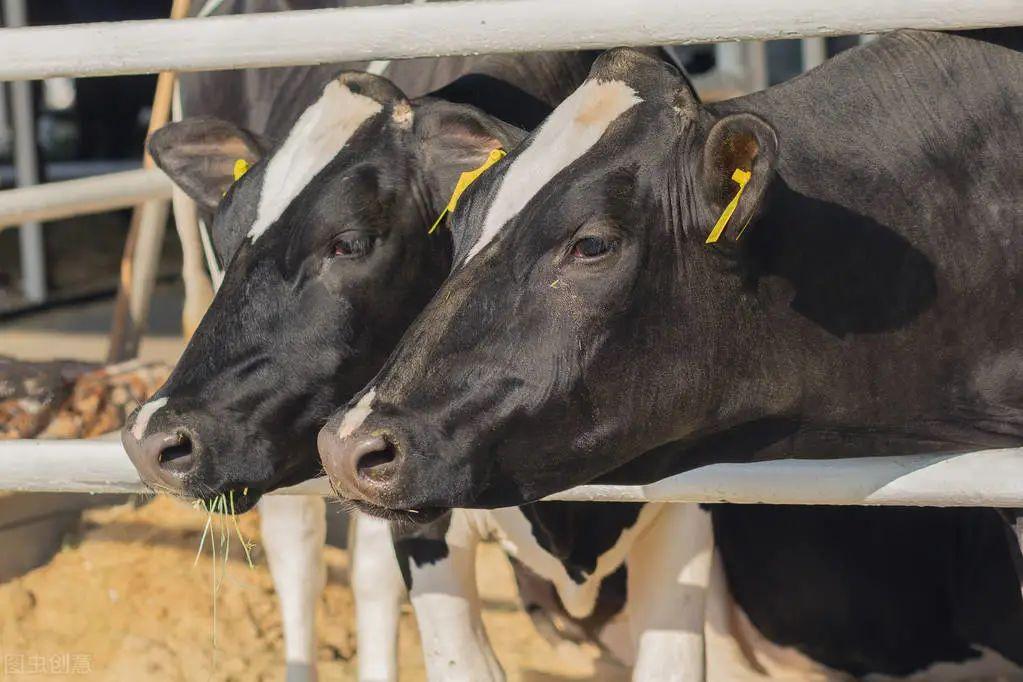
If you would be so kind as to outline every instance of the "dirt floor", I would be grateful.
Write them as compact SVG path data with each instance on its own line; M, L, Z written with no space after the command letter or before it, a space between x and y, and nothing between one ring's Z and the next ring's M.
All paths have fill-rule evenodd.
M253 552L254 569L248 566L238 542L233 543L217 599L216 622L212 609L211 560L208 547L197 564L193 566L206 514L164 497L138 509L130 504L86 512L80 531L69 537L64 549L47 565L0 586L0 679L188 680L278 680L283 678L282 629L271 580L258 542L258 520L253 512L240 518L242 532L257 545ZM540 638L518 605L509 565L496 545L484 545L479 560L485 625L510 680L541 681L592 679L595 675L593 649L565 648L556 651ZM319 671L321 680L355 680L357 653L354 632L352 595L347 580L347 554L342 550L327 548L328 585L319 608ZM407 605L401 620L401 679L423 680L423 667L414 619ZM74 666L82 673L62 674Z

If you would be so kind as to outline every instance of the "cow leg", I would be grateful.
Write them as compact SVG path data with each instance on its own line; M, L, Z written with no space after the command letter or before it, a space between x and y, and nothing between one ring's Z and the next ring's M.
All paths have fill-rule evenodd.
M488 640L482 621L475 569L476 549L481 536L469 511L453 510L451 514L426 527L416 528L396 538L395 547L407 581L420 632L428 680L483 682L504 680L504 674Z
M317 678L315 621L317 604L325 585L325 567L323 561L323 550L326 536L325 503L320 496L266 496L259 501L261 532L271 574L281 607L285 645L286 682L314 682Z
M401 604L406 592L405 586L395 558L389 522L354 511L350 539L351 582L354 595L356 611L358 651L358 674L361 682L395 682L398 678L398 628Z
M703 682L705 675L704 626L706 601L712 566L713 538L710 515L694 504L671 504L666 507L636 541L627 561L628 577L627 591L629 624L638 650L632 679L647 681L675 680L689 682Z

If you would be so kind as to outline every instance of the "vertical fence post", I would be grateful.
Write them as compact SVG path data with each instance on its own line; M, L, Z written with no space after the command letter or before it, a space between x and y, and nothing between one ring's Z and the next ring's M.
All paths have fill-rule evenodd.
M715 63L718 71L728 76L736 76L742 74L744 69L743 48L743 44L739 42L727 42L714 44L715 56Z
M21 187L39 184L39 166L31 82L19 81L10 83L14 134L14 156L17 186ZM42 225L36 221L21 224L19 231L19 243L22 274L22 291L27 300L34 303L42 302L46 296L46 267L44 238ZM24 0L3 0L3 11L6 25L11 28L19 28L27 25L27 14Z
M821 37L815 38L806 38L801 41L802 69L804 72L816 67L823 63L827 58L827 48L826 39Z
M749 76L750 90L756 92L767 88L769 84L769 75L767 55L767 43L764 41L752 41L744 43L745 51L745 57Z
M147 321L152 293L154 288L169 209L169 201L160 199L147 201L135 209L121 262L121 272L107 359L111 363L120 362L136 356ZM148 134L165 125L170 117L175 73L162 71L158 76ZM187 16L191 0L174 0L170 18L179 19ZM151 168L155 165L148 152L144 150L143 163L144 168Z
M742 94L765 89L769 83L769 76L765 41L749 41L747 42L735 42L719 43L715 45L715 61L720 81L727 87L737 88Z

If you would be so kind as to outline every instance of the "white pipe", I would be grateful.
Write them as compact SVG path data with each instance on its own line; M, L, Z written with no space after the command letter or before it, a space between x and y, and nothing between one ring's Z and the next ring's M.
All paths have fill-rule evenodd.
M1023 507L1023 448L985 450L968 453L830 460L784 460L746 464L717 464L696 469L646 486L583 486L549 497L553 500L595 501L718 502L787 504ZM15 440L0 442L0 490L37 492L124 493L145 491L133 467L118 442L86 440ZM331 494L325 479L320 478L280 491L284 494Z
M584 486L553 496L549 499L587 501L724 502L741 503L960 507L965 506L1018 507L1023 500L1023 447L977 451L968 453L828 460L781 460L748 464L719 464L703 467L644 486Z
M825 38L817 37L819 38L808 38L801 41L802 71L808 71L822 64L827 58L827 46Z
M168 199L171 195L172 183L159 169L119 172L66 181L48 183L31 187L0 191L0 229L27 221L47 221L129 207L150 199Z
M36 144L36 129L31 84L23 82L12 83L12 113L14 137L14 161L17 187L26 187L38 184L39 178L38 150ZM22 272L22 292L29 302L42 302L46 297L46 266L43 227L39 222L29 221L20 224L19 237L20 260ZM3 0L4 21L10 28L3 31L18 31L27 24L27 14L24 0Z
M769 76L766 43L762 41L745 43L747 70L749 76L750 90L755 92L765 89L769 86Z
M1017 0L950 3L946 0L862 0L845 4L818 0L732 0L726 3L699 3L686 0L494 0L359 7L170 20L156 20L0 30L0 80L176 71L227 69L483 53L752 40L866 33L903 28L942 29L1017 25L1023 23L1023 5Z

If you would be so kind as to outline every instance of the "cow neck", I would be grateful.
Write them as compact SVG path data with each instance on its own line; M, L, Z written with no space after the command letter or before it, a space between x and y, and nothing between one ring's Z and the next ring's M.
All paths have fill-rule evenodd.
M722 413L733 415L725 429L681 441L678 447L713 457L732 448L736 459L794 454L815 457L861 456L867 453L897 454L1023 445L1023 430L1009 421L1001 424L988 406L966 400L955 387L971 357L950 370L942 364L942 338L951 323L937 306L933 263L905 240L865 217L792 190L785 175L777 176L768 190L760 216L749 231L739 259L748 295L740 297L735 328L747 330L748 338L737 340L748 356L742 383L724 387L721 395L735 400L735 412L722 405ZM894 252L899 256L885 263L885 256ZM750 375L759 377L754 386L748 383ZM834 228L845 235L828 234Z

